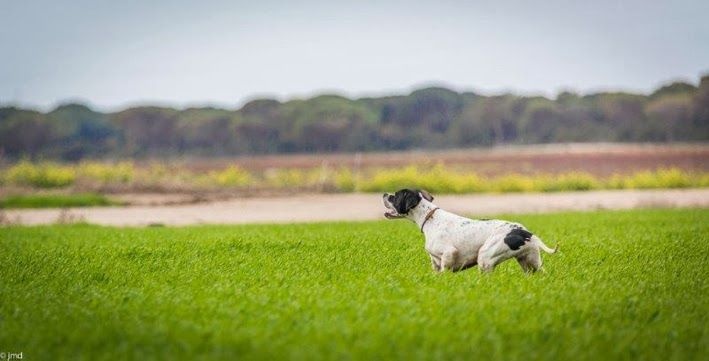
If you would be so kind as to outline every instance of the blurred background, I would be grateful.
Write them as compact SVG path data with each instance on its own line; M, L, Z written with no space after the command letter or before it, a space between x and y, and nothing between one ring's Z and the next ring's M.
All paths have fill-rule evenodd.
M312 193L375 192L411 186L439 193L539 192L650 188L700 188L709 186L709 42L708 3L704 1L397 1L328 2L244 1L44 1L2 2L0 38L0 208L25 207L195 203L218 199Z

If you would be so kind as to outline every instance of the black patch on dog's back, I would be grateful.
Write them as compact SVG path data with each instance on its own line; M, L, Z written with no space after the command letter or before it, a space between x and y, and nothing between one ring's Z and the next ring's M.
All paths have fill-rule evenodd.
M512 229L505 237L504 241L510 248L512 250L516 250L523 246L525 242L529 241L533 235L529 231L519 228Z

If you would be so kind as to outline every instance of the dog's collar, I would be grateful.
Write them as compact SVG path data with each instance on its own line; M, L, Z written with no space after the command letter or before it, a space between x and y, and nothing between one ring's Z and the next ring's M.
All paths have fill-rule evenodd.
M426 223L433 215L439 208L440 207L437 207L428 212L423 221L420 228L422 233L423 233L423 228Z

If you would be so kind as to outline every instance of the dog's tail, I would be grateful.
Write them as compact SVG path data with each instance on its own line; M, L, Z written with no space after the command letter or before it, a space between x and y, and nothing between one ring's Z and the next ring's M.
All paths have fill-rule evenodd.
M559 244L557 242L557 244L553 249L544 244L540 238L535 236L534 238L535 242L539 245L540 249L541 249L547 253L552 254L556 253L557 252L559 248Z

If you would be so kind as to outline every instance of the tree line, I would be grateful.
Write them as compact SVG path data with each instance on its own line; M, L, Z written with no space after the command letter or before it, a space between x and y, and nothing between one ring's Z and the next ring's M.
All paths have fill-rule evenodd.
M219 156L254 154L369 151L453 148L507 144L529 144L567 142L664 142L709 140L709 74L695 84L676 82L660 87L650 94L615 93L605 92L583 95L570 92L559 93L554 99L538 96L520 96L512 94L484 95L435 87L417 90L408 95L353 99L335 95L325 95L282 102L271 99L252 100L236 111L211 107L179 109L149 106L134 107L113 113L101 113L81 104L64 104L48 112L12 107L0 107L0 154L6 158L78 160L84 158L120 157Z

